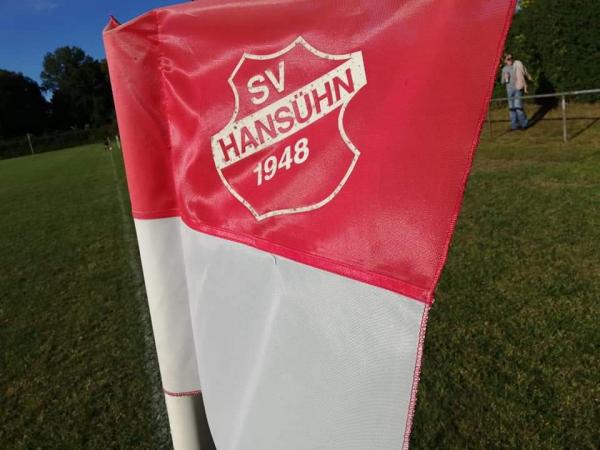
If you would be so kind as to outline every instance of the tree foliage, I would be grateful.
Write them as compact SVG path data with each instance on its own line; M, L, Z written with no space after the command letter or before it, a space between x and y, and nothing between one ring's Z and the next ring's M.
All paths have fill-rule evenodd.
M44 129L47 110L47 104L41 92L39 85L34 81L20 73L17 73L0 69L0 138L7 138L28 133L39 133Z
M564 91L600 88L600 2L596 0L521 0L519 11L514 18L512 27L507 42L506 49L525 63L537 83L535 91Z
M43 89L51 93L51 120L53 128L62 129L75 127L80 128L90 125L97 126L102 125L114 118L109 79L105 61L98 61L88 55L81 49L77 47L61 47L45 56L41 76Z

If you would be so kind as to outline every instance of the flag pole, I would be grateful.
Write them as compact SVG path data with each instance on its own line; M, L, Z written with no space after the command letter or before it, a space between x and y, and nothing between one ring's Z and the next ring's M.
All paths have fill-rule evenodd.
M208 450L215 449L207 422L201 395L189 396L173 396L166 394L165 398L171 433L174 450Z

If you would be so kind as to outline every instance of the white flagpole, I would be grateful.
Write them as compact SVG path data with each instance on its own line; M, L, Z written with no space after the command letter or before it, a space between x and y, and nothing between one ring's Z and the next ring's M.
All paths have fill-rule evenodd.
M165 395L167 409L173 445L174 450L208 450L215 449L206 419L201 395L176 397L168 395Z

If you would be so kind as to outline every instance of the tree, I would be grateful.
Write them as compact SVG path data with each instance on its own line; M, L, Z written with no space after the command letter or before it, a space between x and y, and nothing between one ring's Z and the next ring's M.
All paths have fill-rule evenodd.
M521 0L519 11L516 15L507 42L507 49L526 64L535 79L542 78L547 87L551 87L557 91L563 91L596 88L600 87L600 8L597 0Z
M40 133L44 128L47 115L47 103L42 94L39 86L36 82L20 73L17 73L0 69L0 138L6 138L23 135L27 133Z
M105 62L96 60L77 47L61 47L45 56L41 76L43 89L52 93L51 105L52 123L55 128L83 127L89 125L101 125L113 119L114 115L108 75Z
M105 123L109 120L114 122L115 118L115 113L109 74L107 61L104 59L98 62L100 71L97 88L97 95L95 96L92 111L92 118L91 122L98 125Z

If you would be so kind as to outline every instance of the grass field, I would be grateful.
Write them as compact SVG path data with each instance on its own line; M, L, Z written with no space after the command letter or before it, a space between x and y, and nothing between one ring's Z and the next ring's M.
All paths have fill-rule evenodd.
M168 446L168 430L152 344L142 283L138 268L137 253L133 228L120 203L118 191L126 201L120 158L97 145L8 160L0 162L0 252L2 256L0 270L0 448L17 449L51 448L56 449L163 448Z
M600 123L580 119L569 122L573 141L562 145L560 123L549 119L526 132L503 134L507 124L494 122L494 140L485 129L448 261L430 318L412 441L412 449L483 448L596 448L600 442L600 326ZM119 153L104 152L100 146L89 146L0 162L0 418L0 448L20 449L49 448L55 449L168 448L169 440L132 227L129 216ZM600 115L598 109L580 107L580 115ZM504 110L493 113L496 120L504 117Z
M508 123L494 123L495 138L491 141L488 128L484 130L445 270L437 290L437 301L431 311L412 441L412 449L467 448L490 449L599 449L600 440L600 124L592 120L577 119L568 122L571 135L584 131L567 144L562 143L561 122L552 120L545 121L524 132L505 133ZM574 108L577 117L600 116L600 109L582 106ZM506 110L498 110L493 116L497 121L506 116Z

